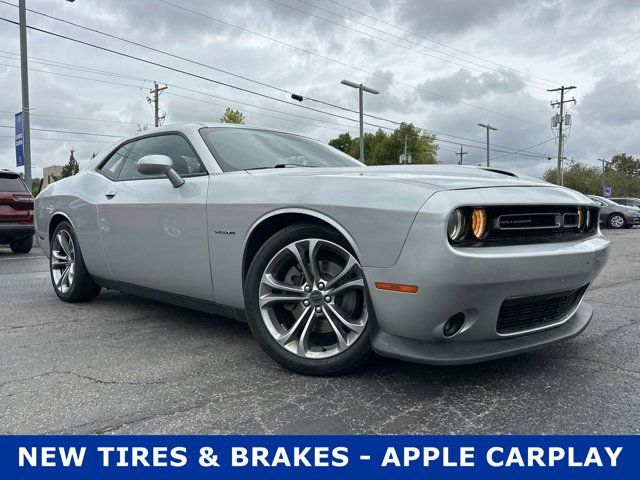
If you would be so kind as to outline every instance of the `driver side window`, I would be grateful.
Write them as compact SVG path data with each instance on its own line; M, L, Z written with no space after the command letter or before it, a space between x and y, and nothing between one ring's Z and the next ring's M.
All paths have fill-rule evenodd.
M127 180L143 178L154 178L141 174L137 170L137 161L141 158L148 155L165 155L171 158L174 170L181 176L197 175L206 173L196 154L185 139L181 135L173 134L165 134L156 136L143 138L132 143L132 147L118 176L118 180Z

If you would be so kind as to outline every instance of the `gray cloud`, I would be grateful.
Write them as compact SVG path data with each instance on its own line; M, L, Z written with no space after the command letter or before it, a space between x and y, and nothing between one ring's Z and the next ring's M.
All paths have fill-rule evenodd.
M570 108L575 118L567 148L568 156L589 161L621 151L640 155L640 138L635 134L640 116L638 34L640 7L637 1L592 0L500 1L355 0L348 5L496 63L488 62L402 32L323 0L314 0L317 5L420 44L407 47L440 57L430 47L460 58L446 57L457 65L352 32L343 26L367 29L292 0L276 0L329 19L338 26L265 0L170 1L318 54L308 54L239 29L150 0L132 2L87 0L72 3L31 0L28 7L102 30L289 90L356 109L356 92L338 83L344 78L374 86L383 93L365 98L367 112L478 141L458 140L443 135L438 138L458 143L441 143L440 160L453 164L459 141L479 147L466 147L469 162L484 161L483 132L476 124L486 120L500 128L492 137L496 145L523 148L553 137L548 125L553 111L548 103L555 97L545 89L573 82L579 105ZM153 122L152 109L145 99L155 79L204 93L185 92L172 86L160 100L168 122L217 121L227 105L244 111L248 123L285 129L327 140L344 130L357 133L357 123L271 100L30 31L29 55L146 79L128 79L35 64L30 77L33 113L113 121L105 122L33 116L33 127L125 137L136 130L136 124L112 122ZM288 94L31 14L32 24L255 91L289 102ZM72 147L81 161L107 145L111 137L33 131L32 157L38 167L65 162ZM20 108L19 69L0 66L0 111L15 112ZM550 164L545 158L508 156L495 160L496 165L539 176ZM11 168L15 163L11 128L0 129L0 168ZM0 26L0 50L18 52L17 28L3 22ZM505 78L516 74L496 64L507 65L530 74L517 83ZM412 89L409 84L480 107L475 108ZM352 117L356 116L305 100L302 105ZM0 16L17 19L16 8L0 4ZM61 76L62 73L130 85L123 86ZM530 151L553 155L553 141ZM0 125L12 125L14 115L2 113ZM398 39L370 29L368 33L401 43ZM17 60L0 59L0 63L18 65ZM229 98L224 100L208 97L203 93ZM182 94L202 101L174 96ZM335 58L334 63L318 56Z

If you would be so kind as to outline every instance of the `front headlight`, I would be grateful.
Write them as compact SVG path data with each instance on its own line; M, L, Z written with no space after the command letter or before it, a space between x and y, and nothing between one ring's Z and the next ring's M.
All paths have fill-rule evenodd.
M448 221L447 230L448 235L450 240L455 243L462 241L464 238L466 233L467 225L466 217L464 213L461 209L455 209L451 214Z

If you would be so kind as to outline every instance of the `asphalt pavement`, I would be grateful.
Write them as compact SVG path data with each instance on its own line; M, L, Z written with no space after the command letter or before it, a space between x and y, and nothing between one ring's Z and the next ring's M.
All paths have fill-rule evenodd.
M588 329L576 339L544 350L473 366L431 367L378 358L359 372L339 378L310 378L291 373L270 360L255 343L246 324L105 290L91 303L73 305L59 301L50 284L47 260L37 248L27 255L12 255L8 249L0 246L0 433L462 433L640 433L640 227L629 230L605 232L613 240L610 261L586 297L597 311Z

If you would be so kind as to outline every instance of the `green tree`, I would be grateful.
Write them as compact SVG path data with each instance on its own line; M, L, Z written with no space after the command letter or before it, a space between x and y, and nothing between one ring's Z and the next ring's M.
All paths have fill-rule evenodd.
M78 173L79 169L79 165L74 155L74 150L72 149L70 153L69 161L62 167L61 178L69 177Z
M41 178L33 178L32 181L32 193L34 197L38 195L40 191L42 185L43 179Z
M614 155L611 159L609 166L616 171L624 173L629 176L634 177L639 174L640 166L640 159L637 159L632 156L624 153Z
M565 166L564 177L564 185L585 194L603 195L602 180L602 170L600 167L588 165L580 162L573 162ZM612 187L612 196L625 196L640 197L640 178L636 172L630 169L626 169L620 166L625 165L624 160L615 160L619 155L614 155L611 162L605 167L605 185ZM557 183L557 170L554 168L546 171L543 177L544 180L551 183Z
M389 134L380 129L373 133L364 133L364 145L365 163L369 165L390 165L399 163L400 155L404 153L405 137L407 141L407 152L412 158L412 164L430 164L437 163L437 146L435 142L435 135L431 135L409 123L403 123L395 130ZM360 139L356 138L352 139L347 132L329 141L330 145L354 157L359 158Z
M329 145L343 152L347 153L351 150L354 140L348 132L341 134L336 138L329 141Z
M223 115L220 120L223 123L243 124L245 119L244 115L240 111L227 107Z

